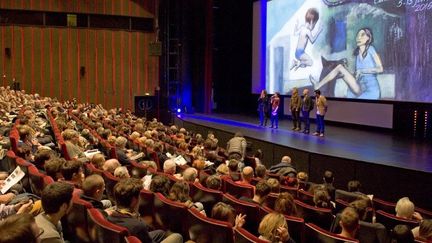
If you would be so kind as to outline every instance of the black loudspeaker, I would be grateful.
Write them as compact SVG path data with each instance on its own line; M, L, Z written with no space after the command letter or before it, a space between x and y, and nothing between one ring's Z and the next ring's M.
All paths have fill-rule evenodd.
M81 78L85 77L86 71L85 66L81 66L80 69L80 76Z
M4 51L5 56L10 59L12 55L11 50L11 48L5 48Z

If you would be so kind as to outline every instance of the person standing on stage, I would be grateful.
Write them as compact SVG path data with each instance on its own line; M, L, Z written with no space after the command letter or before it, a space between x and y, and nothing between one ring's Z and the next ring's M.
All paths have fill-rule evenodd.
M293 126L292 130L296 131L300 131L301 129L300 117L301 99L299 95L298 96L298 91L297 87L294 87L293 89L291 98L290 103L290 108L292 116L293 122Z
M308 89L304 89L303 92L303 98L301 106L302 113L302 117L304 124L304 128L303 133L308 134L309 134L310 130L310 111L313 110L314 105L313 101L309 95L309 91Z
M271 122L271 127L269 128L273 128L277 129L278 127L278 112L280 103L279 92L274 92L276 93L272 96L270 101L271 105L271 118L270 116Z
M328 108L326 98L322 95L321 94L320 90L315 90L315 97L316 111L317 109L316 115L317 127L316 131L313 135L317 136L324 137L324 117L326 113Z
M265 126L267 125L268 115L267 116L268 110L268 99L266 90L262 90L259 98L258 99L258 110L260 122L259 126Z

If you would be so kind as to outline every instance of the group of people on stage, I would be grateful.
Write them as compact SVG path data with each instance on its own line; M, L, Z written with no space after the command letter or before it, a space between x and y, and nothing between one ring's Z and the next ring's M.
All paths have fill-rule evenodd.
M297 88L293 88L293 89L290 101L290 106L293 122L293 126L292 130L297 131L301 131L301 123L304 122L304 128L303 133L308 134L310 133L310 113L316 106L316 121L317 125L316 130L312 135L323 137L324 135L324 117L327 111L328 107L326 99L321 93L320 90L315 90L315 103L309 95L309 89L303 89L303 97L300 96ZM260 122L259 126L267 126L268 118L270 118L271 125L270 128L278 129L278 114L280 103L279 93L277 92L273 95L269 99L266 90L262 90L259 98L258 99L258 110Z

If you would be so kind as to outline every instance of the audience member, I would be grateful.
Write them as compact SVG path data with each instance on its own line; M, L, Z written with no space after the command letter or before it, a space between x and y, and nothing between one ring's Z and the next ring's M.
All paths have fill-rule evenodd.
M267 183L266 181L262 180L256 184L254 196L252 199L244 196L240 197L240 200L242 200L260 205L262 205L264 204L267 197L270 193L270 187Z
M251 185L251 181L254 176L253 169L253 168L249 166L245 166L247 167L244 167L241 174L242 178L242 180L240 181L236 181L237 184L247 185Z
M326 188L330 196L332 201L336 200L335 199L335 190L336 190L333 184L334 180L334 175L332 171L327 170L324 172L323 179L323 184Z
M93 164L95 168L102 170L103 170L103 166L105 162L105 158L104 155L99 153L100 154L96 154L91 158L90 163L92 163Z
M82 185L83 195L82 193L80 197L84 200L90 202L93 206L94 207L101 210L101 211L107 208L111 207L111 202L108 200L102 200L105 190L105 183L102 177L103 176L101 176L97 174L93 174L85 178L85 179Z
M267 178L267 183L269 186L271 190L271 193L274 193L279 194L280 192L280 184L278 180L274 178L269 178L268 180Z
M416 228L412 229L412 232L415 238L421 240L428 242L432 242L432 219L426 219L422 220L419 227L414 227Z
M66 163L66 160L63 158L52 158L45 163L44 168L47 175L51 177L55 181L57 181L64 178L61 172L61 169L64 163Z
M266 179L266 175L267 171L265 166L261 164L259 166L258 164L256 168L255 169L255 177L259 179Z
M355 235L359 227L359 216L356 211L356 210L350 207L346 207L342 212L339 224L342 229L342 232L338 235L348 238L355 239Z
M206 180L206 187L210 189L217 190L221 190L222 181L221 180L217 175L210 175Z
M286 242L291 243L295 242L290 238L288 231L288 225L283 215L278 213L270 213L265 216L261 221L259 225L258 231L260 235L259 238L271 242Z
M233 181L237 181L241 179L241 177L239 173L239 161L235 159L230 159L228 165L229 170L229 174L231 178Z
M17 214L8 217L0 222L0 242L5 243L18 243L16 242L25 243L34 243L41 242L39 239L41 235L44 232L42 228L39 228L35 221L34 215L26 214Z
M408 199L410 198L406 197L402 197L404 198L399 199L397 203L396 204L395 210L396 212L396 216L407 219L412 219L420 221L423 219L421 215L417 212L415 212L415 207L413 202Z
M189 167L183 171L183 180L187 182L193 183L199 181L197 180L198 174L198 173L196 169L191 167Z
M233 207L230 205L226 204L222 202L218 202L213 206L211 214L211 218L218 220L225 221L231 223L232 226L233 224L233 228L240 228L244 225L246 216L241 214L235 215L235 211Z
M152 178L150 186L150 191L154 192L155 193L160 193L166 197L169 195L170 186L170 182L167 176L161 175L156 175Z
M77 188L81 188L82 183L85 177L83 172L82 163L81 161L75 160L71 160L64 163L63 162L61 169L61 173L65 181L71 183Z
M391 232L390 238L390 242L393 243L414 243L414 236L412 232L407 225L403 225L399 224L401 225L396 225Z
M102 168L105 171L107 171L111 173L112 174L114 174L115 169L121 166L120 162L116 159L108 159L110 160L106 160Z
M143 242L160 242L164 241L175 242L182 242L182 236L176 233L169 236L164 231L160 230L149 231L145 222L141 219L136 211L138 205L140 192L143 187L139 179L130 178L119 181L114 187L114 192L117 208L111 215L107 217L108 220L116 224L127 228L130 234L137 237ZM170 237L170 240L165 238Z
M122 179L126 178L130 178L129 172L127 168L125 166L121 166L117 168L116 168L114 172L114 176L119 178Z
M297 209L295 204L293 196L289 193L285 192L282 193L281 192L275 202L274 208L275 212L290 216L294 216L297 217L298 215Z
M288 156L283 156L280 163L275 165L271 166L269 170L270 173L277 174L281 176L296 177L297 173L297 171L296 170L292 164L291 158Z
M47 185L42 192L41 198L42 206L44 212L36 216L35 220L37 225L44 231L40 236L41 242L57 242L59 243L64 242L61 224L60 219L69 212L72 207L72 194L74 189L72 185L62 182L54 182L54 183Z

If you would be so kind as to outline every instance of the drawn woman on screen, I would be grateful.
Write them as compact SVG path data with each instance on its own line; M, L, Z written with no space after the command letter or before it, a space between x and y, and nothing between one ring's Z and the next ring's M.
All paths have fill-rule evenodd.
M342 78L348 86L347 98L376 99L380 99L380 89L376 74L383 73L383 66L381 60L372 43L373 43L373 32L368 28L363 28L358 31L356 38L357 47L354 51L354 56L356 56L356 70L354 75L348 71L345 65L341 64L338 65L324 77L321 81L317 82L310 75L310 79L313 84L315 89L318 89L324 85L338 78Z

